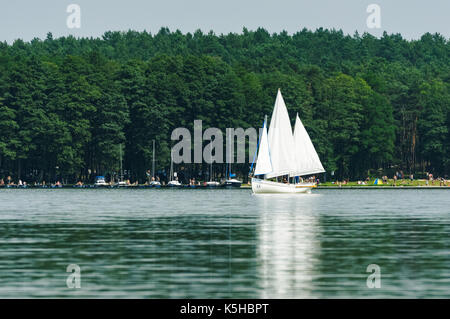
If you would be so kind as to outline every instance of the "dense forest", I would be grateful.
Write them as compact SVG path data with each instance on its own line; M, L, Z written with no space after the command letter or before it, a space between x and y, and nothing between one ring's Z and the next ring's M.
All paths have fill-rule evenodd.
M162 28L157 34L142 32L107 32L100 38L53 37L50 32L45 40L35 39L29 42L18 40L11 44L0 43L0 179L9 176L30 182L62 180L69 183L82 179L88 181L98 174L111 176L118 173L121 153L127 178L143 182L146 171L152 167L152 141L156 140L156 169L163 179L170 166L171 131L178 127L192 128L194 119L203 119L203 128L261 127L264 115L271 115L277 89L281 89L292 119L298 112L316 147L327 173L327 177L358 179L402 170L405 174L431 172L436 176L446 176L450 171L450 41L439 34L424 34L419 40L407 40L398 34L384 34L380 39L369 34L346 36L342 31L319 29L315 31L305 30L290 35L286 32L271 34L264 29L219 35L199 31L187 34ZM207 164L179 165L175 168L198 178L209 169ZM246 180L250 163L233 165L233 170ZM225 166L216 164L216 174L225 172Z

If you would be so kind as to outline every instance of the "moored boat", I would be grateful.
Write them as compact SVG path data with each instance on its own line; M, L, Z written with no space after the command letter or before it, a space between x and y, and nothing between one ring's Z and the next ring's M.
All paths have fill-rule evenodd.
M223 186L227 188L237 188L241 187L242 181L240 181L236 179L228 179L224 181Z
M106 184L105 177L103 176L96 176L96 180L94 184L94 187L108 187L110 186L107 182Z
M168 182L167 186L170 187L180 187L183 185L177 180L172 180Z
M151 181L149 185L149 186L158 188L161 187L161 183L158 181Z
M216 181L208 181L210 182L206 182L206 186L209 187L219 187L220 185L220 183Z

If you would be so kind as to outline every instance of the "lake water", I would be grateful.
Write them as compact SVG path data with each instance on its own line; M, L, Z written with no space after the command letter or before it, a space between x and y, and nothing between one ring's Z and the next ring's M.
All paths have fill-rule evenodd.
M316 190L311 195L252 195L251 190L139 189L37 189L33 190L3 189L0 193L0 298L25 297L224 298L354 298L362 297L417 298L450 297L450 191L442 190ZM76 263L81 269L81 289L68 289L66 267ZM366 283L369 263L380 266L381 288L369 289Z

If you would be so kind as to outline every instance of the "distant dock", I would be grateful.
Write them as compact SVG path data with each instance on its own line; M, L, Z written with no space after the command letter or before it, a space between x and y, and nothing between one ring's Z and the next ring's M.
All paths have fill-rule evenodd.
M336 190L347 189L361 189L365 190L384 189L449 189L450 191L450 185L448 186L440 186L436 185L432 186L400 186L402 185L396 186L375 186L377 185L370 186L366 185L356 186L341 186L343 187L335 186L320 186L320 185L313 189L332 189ZM251 185L242 185L241 188L244 189L251 189Z
M343 187L335 186L318 186L317 189L362 189L366 190L373 189L450 189L450 186L403 186L399 185L401 186L341 186Z
M340 187L338 186L321 186L319 185L316 189L333 189L337 190L346 189L362 189L366 190L383 189L449 189L450 191L450 186L404 186L398 185L400 186L370 186L364 185L366 186L344 186ZM251 189L251 185L243 185L239 188L244 189Z
M174 187L169 186L165 185L157 187L146 186L140 185L136 186L120 187L95 187L91 185L87 185L82 187L79 187L71 185L65 185L60 187L50 186L25 186L27 187L19 186L0 186L0 190L3 189L72 189L227 189L227 187L219 186L215 187L211 187L202 185L194 185L196 186L185 185ZM377 185L370 186L364 185L366 186L322 186L318 185L316 189L327 189L340 190L351 189L368 190L391 189L420 189L424 190L439 189L446 189L450 190L450 186L402 186L375 186ZM251 185L241 185L241 187L230 187L230 189L251 189Z

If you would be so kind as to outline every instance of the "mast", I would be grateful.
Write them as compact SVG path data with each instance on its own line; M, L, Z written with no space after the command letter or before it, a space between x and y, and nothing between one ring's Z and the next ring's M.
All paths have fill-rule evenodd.
M229 159L229 164L228 175L228 179L231 179L231 160L232 162L231 158L232 154L231 150L231 146L230 145L230 149L229 153L230 151L229 156L230 154Z
M153 152L152 167L152 177L155 178L155 140L153 140Z
M210 182L212 182L212 172L213 174L212 165L212 152L211 150L210 159Z
M120 181L123 181L123 174L122 159L122 144L119 144L119 149L120 165Z
M170 180L173 180L173 158L172 149L171 152L171 160L170 175Z

